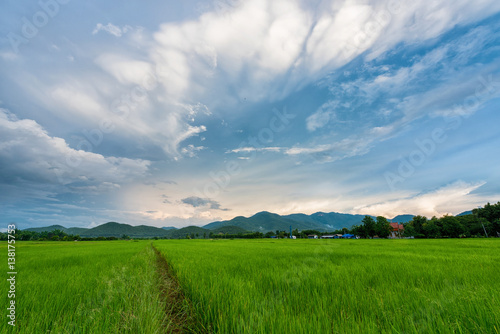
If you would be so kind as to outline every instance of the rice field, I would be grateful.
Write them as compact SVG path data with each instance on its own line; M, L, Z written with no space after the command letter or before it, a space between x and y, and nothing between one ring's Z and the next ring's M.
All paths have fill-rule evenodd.
M168 273L175 275L185 300L179 305L176 295L168 292L169 286L158 272L158 257L150 241L74 242L20 242L16 244L17 278L16 309L17 327L13 330L5 318L0 325L0 333L169 333L173 332L216 333L500 333L500 239L402 240L265 240L154 240L153 244L169 263ZM194 322L194 326L178 327L179 320ZM7 295L2 293L3 306L8 304ZM6 255L6 244L2 243L0 247Z
M456 240L265 240L169 241L155 242L175 271L188 298L192 300L205 325L218 333L500 333L500 240Z
M168 322L165 318L165 309L158 292L154 268L155 258L149 242L16 242L16 268L18 273L16 283L16 327L14 331L8 323L4 314L0 326L0 333L123 333L162 333L164 328L168 328ZM8 305L7 293L2 293L2 305ZM2 250L6 255L6 244L2 243ZM7 288L6 282L2 285Z

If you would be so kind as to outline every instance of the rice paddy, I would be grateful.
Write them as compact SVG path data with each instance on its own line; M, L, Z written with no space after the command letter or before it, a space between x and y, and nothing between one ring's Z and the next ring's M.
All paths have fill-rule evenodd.
M266 240L154 240L154 246L168 262L168 273L174 276L179 294L164 293L170 287L158 273L159 262L151 241L69 242L16 243L17 265L16 328L12 329L4 318L0 326L0 333L153 333L187 332L222 333L500 333L500 241L496 239L398 240ZM179 325L179 321L190 321L189 326ZM3 294L3 305L7 305L7 295ZM0 246L6 254L6 244Z

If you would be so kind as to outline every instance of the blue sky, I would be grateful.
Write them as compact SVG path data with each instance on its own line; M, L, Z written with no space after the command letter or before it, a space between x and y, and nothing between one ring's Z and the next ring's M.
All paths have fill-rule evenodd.
M251 215L264 210L282 214L325 211L392 216L408 213L430 216L458 213L500 199L500 129L500 3L496 1L419 1L411 4L395 1L343 1L255 0L114 2L40 1L4 1L0 6L0 222L17 222L21 228L51 225L91 227L110 221L158 226L202 225L217 220Z

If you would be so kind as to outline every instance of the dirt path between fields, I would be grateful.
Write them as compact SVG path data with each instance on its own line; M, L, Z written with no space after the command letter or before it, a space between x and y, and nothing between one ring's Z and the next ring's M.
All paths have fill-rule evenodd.
M153 245L150 245L156 254L156 268L159 278L159 288L162 299L165 301L165 311L167 316L164 325L166 333L210 333L197 320L191 303L184 295L177 279L171 268L162 253Z

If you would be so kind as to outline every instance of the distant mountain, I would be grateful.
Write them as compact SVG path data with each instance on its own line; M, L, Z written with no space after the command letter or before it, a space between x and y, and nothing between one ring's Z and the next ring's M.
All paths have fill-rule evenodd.
M182 228L173 230L165 231L167 232L165 236L165 237L175 239L181 238L185 238L189 235L190 237L193 233L196 239L197 238L203 238L204 234L208 237L210 231L207 229L202 228L197 226L190 226Z
M322 231L333 231L345 227L349 228L353 225L362 223L361 222L365 215L355 215L336 213L327 213L319 212L311 215L301 214L293 214L284 216L264 211L256 214L248 218L239 216L227 221L221 221L210 223L203 227L209 229L214 229L226 226L236 226L248 231L258 231L262 232L282 230L288 231L291 225L292 229L307 230L312 229Z
M29 231L40 232L50 232L58 229L63 231L68 234L74 235L78 235L82 237L120 237L124 235L134 238L142 238L161 237L167 235L168 231L160 228L142 225L140 226L133 226L126 224L122 224L114 222L109 222L90 229L74 227L69 229L59 225L54 225L46 227L34 228L25 229Z
M66 228L60 225L54 225L46 227L34 228L26 229L29 231L41 232L45 231L49 232L58 229L63 231L68 234L77 235L84 237L120 237L126 235L132 238L151 238L155 237L168 238L184 238L193 235L198 238L202 238L212 233L234 234L258 231L264 233L270 231L283 230L288 231L291 225L292 229L305 230L331 231L339 230L345 227L350 228L354 225L361 224L365 215L355 215L332 212L329 213L319 212L309 215L303 214L292 214L283 216L273 213L262 211L250 217L239 216L230 220L213 222L202 227L194 226L190 226L178 229L174 227L165 227L159 228L145 225L135 226L113 222L109 222L90 229L74 227L70 228ZM392 222L409 222L413 217L413 215L399 215L390 220Z
M68 234L73 235L80 235L80 236L89 230L90 229L85 228L71 227L73 228L68 228L64 230L63 231Z
M314 224L319 224L319 228L314 228L312 229L327 230L332 231L341 229L345 227L348 228L361 223L365 215L357 215L338 213L334 212L326 213L322 212L318 212L311 215L299 214L295 214L284 216L282 216L296 221L307 222Z
M25 230L27 231L38 232L38 233L46 231L46 232L50 232L56 230L66 231L67 229L64 227L60 225L51 225L51 226L36 228L29 228Z
M473 214L472 211L467 211L463 212L459 214L455 215L458 216L463 216Z
M415 216L410 214L405 214L403 215L399 215L391 219L388 220L391 222L406 223L412 220Z
M236 226L225 226L210 230L207 231L214 233L215 234L221 234L219 233L226 234L237 234L242 233L242 234L246 233L250 233L250 232L240 227Z
M297 225L297 228L303 228L298 226L310 227L314 225L303 223L298 223L293 220L285 218L279 215L267 212L260 212L249 218L239 216L227 221L223 221L215 222L205 225L204 228L213 229L229 226L236 226L248 231L258 231L263 232L279 230L288 230L290 225Z
M82 237L120 237L124 235L134 238L142 238L159 237L164 236L169 232L165 230L160 228L142 225L140 226L133 226L126 224L122 224L114 222L110 222L87 230L79 234Z

